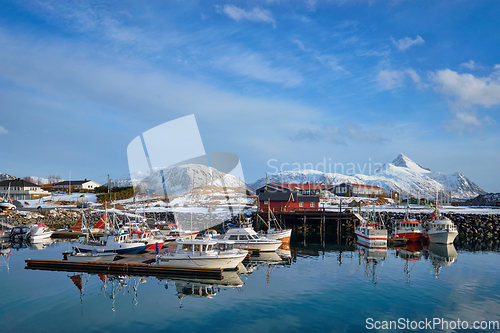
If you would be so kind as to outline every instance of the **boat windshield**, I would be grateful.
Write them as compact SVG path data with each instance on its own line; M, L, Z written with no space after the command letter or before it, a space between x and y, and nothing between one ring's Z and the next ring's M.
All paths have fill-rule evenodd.
M233 244L223 243L218 243L215 245L215 249L217 249L221 251L226 251L233 250L234 246Z

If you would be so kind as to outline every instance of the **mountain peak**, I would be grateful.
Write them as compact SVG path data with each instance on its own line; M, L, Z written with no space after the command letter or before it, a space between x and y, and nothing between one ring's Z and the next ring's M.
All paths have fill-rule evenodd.
M392 163L394 166L407 168L410 169L415 172L420 173L427 173L431 172L431 170L423 167L406 156L404 154L400 153L397 157Z

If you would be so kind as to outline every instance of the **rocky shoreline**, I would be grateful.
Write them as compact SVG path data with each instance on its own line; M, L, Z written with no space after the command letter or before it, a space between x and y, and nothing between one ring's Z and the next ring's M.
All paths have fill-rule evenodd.
M21 212L11 213L0 216L0 220L8 224L15 226L43 223L52 229L59 229L72 226L81 216L81 211L66 209L55 209L47 212ZM454 222L458 229L460 236L492 238L500 238L500 215L460 214L442 214L448 217ZM399 220L404 218L404 213L398 213L382 212L380 215L387 228L391 230L394 221ZM85 216L86 220L89 225L94 225L103 215L103 211L86 211ZM173 214L159 213L161 214L145 213L146 218L158 220L168 220L173 221ZM193 214L193 226L197 229L204 229L203 220L204 214ZM430 219L430 214L416 214L415 219L423 221ZM120 221L124 219L123 216L119 216Z

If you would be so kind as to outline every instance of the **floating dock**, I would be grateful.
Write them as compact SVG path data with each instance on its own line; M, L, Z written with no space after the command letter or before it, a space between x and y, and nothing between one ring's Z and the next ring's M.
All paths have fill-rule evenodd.
M26 259L26 265L25 269L50 270L60 271L81 272L102 273L109 274L111 273L118 274L148 276L171 276L194 277L208 277L222 280L222 269L195 268L189 267L178 267L159 265L153 264L155 257L144 260L143 259L151 256L120 256L118 260L112 261L90 262L85 262L62 260Z

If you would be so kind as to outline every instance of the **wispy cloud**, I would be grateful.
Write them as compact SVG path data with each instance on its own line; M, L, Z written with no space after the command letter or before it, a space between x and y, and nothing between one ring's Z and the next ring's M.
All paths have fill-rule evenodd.
M222 12L235 21L239 21L245 19L250 21L259 22L263 22L272 23L273 27L276 27L276 22L273 16L269 10L263 9L256 7L251 10L245 10L234 5L227 5L221 6L217 5L216 8L217 10Z
M460 64L460 68L466 68L472 70L473 70L479 67L479 65L473 60L471 60L465 63Z
M348 72L343 66L339 65L339 59L335 55L327 54L322 54L318 51L314 49L305 47L304 43L300 40L296 39L291 39L291 41L297 45L299 49L303 51L312 55L314 59L324 66L335 72L343 72L347 74Z
M419 74L412 68L408 68L404 70L381 70L378 74L376 80L384 89L391 90L402 86L407 78L409 78L416 84L417 88L421 88L425 86Z
M298 72L290 68L284 67L276 67L269 61L264 60L262 56L256 53L246 53L241 55L229 56L225 56L216 61L216 65L221 69L231 72L237 75L260 81L280 84L286 87L291 87L300 85L303 80L302 75Z
M414 45L417 45L425 43L425 42L421 36L418 36L414 39L409 38L411 37L406 37L398 40L396 41L391 35L391 39L393 43L400 51L404 51Z
M0 134L8 134L8 130L6 129L2 126L0 126Z
M295 135L288 137L292 141L302 141L323 142L332 143L337 145L348 146L348 141L356 143L361 143L365 144L369 143L374 144L380 144L389 140L379 135L378 133L367 130L364 126L347 121L342 123L342 127L325 125L300 129Z

